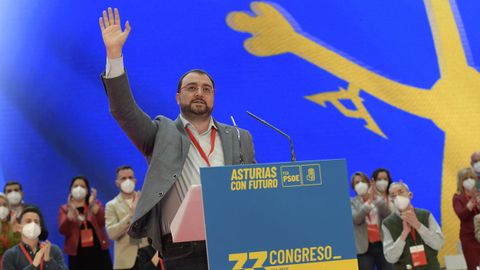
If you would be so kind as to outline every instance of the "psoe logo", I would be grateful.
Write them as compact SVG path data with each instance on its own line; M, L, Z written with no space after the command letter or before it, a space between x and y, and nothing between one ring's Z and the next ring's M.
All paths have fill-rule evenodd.
M280 167L280 172L282 187L290 187L311 186L322 185L322 180L321 169L319 164L307 164L305 165L288 165Z

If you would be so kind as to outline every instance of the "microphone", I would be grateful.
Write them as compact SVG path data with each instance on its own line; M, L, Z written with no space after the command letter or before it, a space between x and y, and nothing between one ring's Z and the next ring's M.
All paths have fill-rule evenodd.
M240 159L240 164L244 164L244 158L242 148L240 131L233 117L234 116L230 116L230 117L232 121L233 125L235 128L237 132L237 137L239 145Z
M296 162L296 158L294 150L293 142L290 136L285 133L271 124L260 118L252 113L248 111L245 112L255 119L267 126L273 129L279 133L284 136L288 139L290 143L291 159L292 162Z

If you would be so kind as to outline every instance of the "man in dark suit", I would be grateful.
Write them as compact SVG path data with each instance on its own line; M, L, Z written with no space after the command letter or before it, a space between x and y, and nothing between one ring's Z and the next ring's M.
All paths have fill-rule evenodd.
M215 84L210 75L201 70L192 70L182 76L177 87L176 100L181 112L175 121L160 115L153 120L139 108L132 95L123 63L122 49L130 31L130 24L126 22L124 32L121 28L119 11L108 8L99 20L102 35L107 52L107 67L102 79L108 98L111 113L124 131L146 158L149 165L141 195L128 233L134 238L149 237L153 246L163 256L167 269L207 269L207 261L204 241L177 244L171 242L170 224L190 185L200 183L199 167L216 166L255 162L253 145L250 133L239 129L240 135L235 128L215 121L211 115L213 108L215 92Z

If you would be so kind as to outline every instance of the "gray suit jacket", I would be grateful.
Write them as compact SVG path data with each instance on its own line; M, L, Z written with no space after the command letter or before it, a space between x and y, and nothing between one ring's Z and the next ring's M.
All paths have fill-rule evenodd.
M351 198L352 217L353 221L355 238L356 248L357 254L362 254L367 252L369 243L368 236L368 228L365 219L369 212L371 208L365 205L364 204L363 199L359 196ZM387 206L384 198L378 197L374 204L377 208L379 221L379 230L381 227L381 223L391 212Z
M107 80L102 75L102 80L107 94L111 113L130 139L145 157L148 163L148 168L135 214L128 232L131 237L136 238L148 237L152 240L152 244L156 250L161 251L161 204L159 203L181 174L191 144L179 117L175 121L163 116L158 116L153 120L139 108L134 99L125 73L121 76ZM253 142L250 133L244 130L240 130L241 144L241 149L237 137L236 129L230 126L214 121L218 129L218 134L222 142L225 165L240 164L240 153L242 151L245 163L255 163Z

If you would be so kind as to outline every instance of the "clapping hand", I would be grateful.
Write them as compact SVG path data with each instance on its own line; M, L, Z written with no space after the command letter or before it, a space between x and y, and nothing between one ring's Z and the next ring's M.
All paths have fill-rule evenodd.
M72 197L69 193L68 199L68 203L67 218L72 221L77 219L78 215L79 217L79 212L74 203L73 202Z
M401 213L401 217L403 221L407 222L410 226L418 230L420 228L421 224L418 220L414 211L413 208L411 208Z
M130 207L130 211L131 215L133 215L136 209L137 204L140 198L141 194L140 192L135 192L135 194L133 198L132 205Z
M92 187L91 192L89 199L89 205L93 213L93 214L97 214L99 207L97 203L96 202L97 195L97 191L94 187L93 189Z
M44 256L43 254L44 261L48 262L50 259L51 243L50 241L46 240L43 244L44 252Z
M411 227L408 223L407 221L402 218L403 221L402 222L403 227L402 231L401 236L400 236L402 240L405 240L407 238L411 231Z

